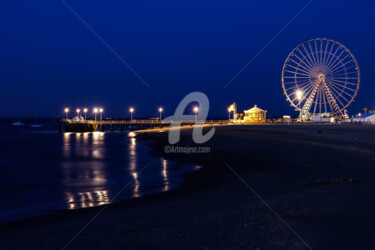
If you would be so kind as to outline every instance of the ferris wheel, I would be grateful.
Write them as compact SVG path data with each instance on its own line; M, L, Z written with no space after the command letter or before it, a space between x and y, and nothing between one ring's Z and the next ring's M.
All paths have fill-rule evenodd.
M325 114L348 118L346 110L353 101L357 94L360 84L360 73L358 64L353 54L343 45L333 40L324 38L316 38L303 43L296 47L289 55L284 64L282 72L282 87L287 99L296 110L300 112L300 119L306 120L313 115L323 115Z

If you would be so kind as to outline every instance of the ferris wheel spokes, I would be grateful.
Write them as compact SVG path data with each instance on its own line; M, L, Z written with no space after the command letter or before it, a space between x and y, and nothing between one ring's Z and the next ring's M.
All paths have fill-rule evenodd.
M282 73L282 86L288 101L300 112L300 116L305 115L307 120L311 118L310 111L315 115L323 116L330 114L339 117L346 117L344 111L354 100L359 89L360 77L359 67L352 53L343 45L330 39L322 38L318 38L302 43L291 52L285 62Z

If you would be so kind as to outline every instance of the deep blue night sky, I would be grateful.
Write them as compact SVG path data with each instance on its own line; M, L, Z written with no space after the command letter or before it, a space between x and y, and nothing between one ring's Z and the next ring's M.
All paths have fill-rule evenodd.
M127 116L129 107L134 105L137 117L157 116L157 107L163 106L168 114L172 113L181 99L191 91L201 91L207 94L211 103L210 116L227 116L227 106L234 101L238 103L239 111L250 108L255 104L269 111L270 115L296 114L285 99L281 86L281 72L284 61L292 49L302 42L313 38L324 37L336 40L347 46L357 58L361 69L362 81L357 100L349 110L350 115L366 107L375 110L375 74L373 70L375 58L374 46L375 36L375 3L371 1L332 1L314 0L233 82L228 88L223 88L256 53L266 45L309 1L301 0L271 1L198 1L194 0L184 1L114 1L102 0L66 1L152 88L147 88L60 0L2 1L0 12L0 78L1 86L0 117L54 117L63 116L62 111L66 105L72 108L103 106L109 116Z

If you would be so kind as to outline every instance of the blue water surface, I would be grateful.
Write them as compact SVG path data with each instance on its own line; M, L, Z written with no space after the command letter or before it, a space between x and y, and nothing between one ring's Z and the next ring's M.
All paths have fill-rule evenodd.
M121 201L154 193L167 191L179 186L183 180L183 174L201 168L198 166L189 164L177 163L158 157L154 157L149 154L151 148L144 142L139 142L136 138L129 136L129 131L124 133L97 132L89 133L58 133L58 120L50 119L40 119L36 121L29 119L22 119L23 126L11 126L18 119L1 119L0 126L0 223L3 223L20 219L68 209L76 209L96 206ZM42 127L31 127L31 124L42 124Z

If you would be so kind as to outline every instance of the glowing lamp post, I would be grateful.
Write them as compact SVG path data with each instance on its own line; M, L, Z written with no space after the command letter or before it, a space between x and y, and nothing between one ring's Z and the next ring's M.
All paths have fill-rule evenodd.
M84 108L83 111L85 114L85 121L87 119L87 115L88 109L86 108Z
M195 113L195 122L197 122L197 115L199 111L199 107L195 106L197 107L193 107L195 108L193 109Z
M66 120L68 120L68 116L69 110L68 108L65 108L64 111L66 115Z
M76 111L78 115L78 118L80 118L80 114L81 110L79 109L76 110Z
M95 120L96 121L98 110L98 108L94 108Z
M131 115L131 123L132 121L132 115L134 111L134 108L130 108L129 110Z
M159 108L159 110L158 110L160 114L160 123L162 119L162 116L163 108Z
M102 122L102 114L104 110L102 109L104 108L100 108L99 110L100 114L100 119Z

